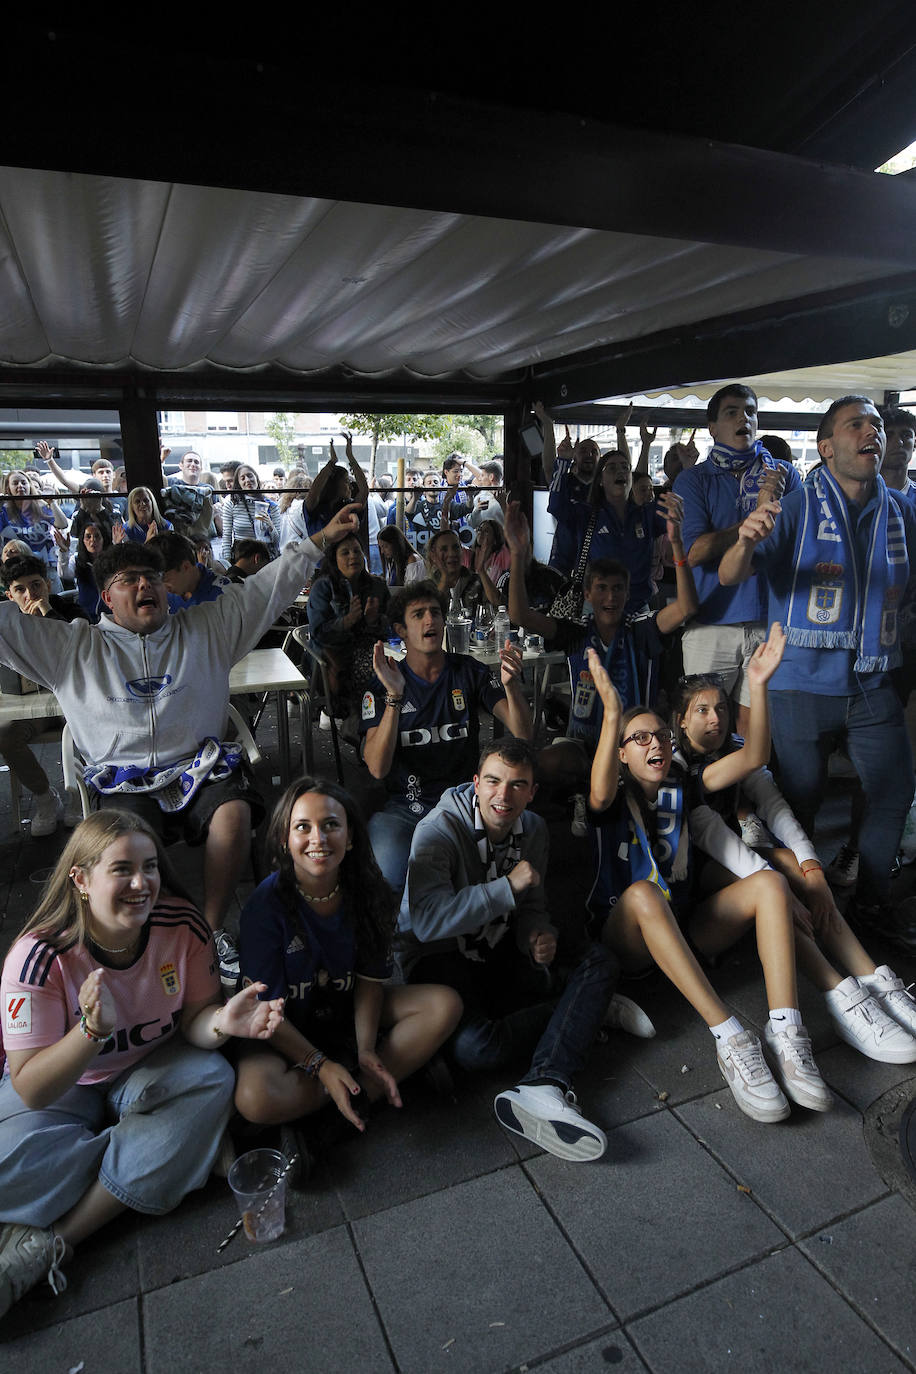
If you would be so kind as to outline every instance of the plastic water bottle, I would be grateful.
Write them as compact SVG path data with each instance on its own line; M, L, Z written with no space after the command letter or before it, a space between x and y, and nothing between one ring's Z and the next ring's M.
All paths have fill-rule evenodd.
M494 618L493 625L494 629L495 651L503 649L510 632L510 618L507 609L504 605L500 605Z

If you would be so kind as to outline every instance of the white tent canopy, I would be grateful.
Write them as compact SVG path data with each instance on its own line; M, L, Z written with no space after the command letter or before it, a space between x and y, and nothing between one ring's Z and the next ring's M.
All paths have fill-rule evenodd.
M814 292L862 284L909 267L909 263L783 253L581 228L237 190L63 172L0 167L0 357L6 364L42 368L64 363L177 371L208 364L240 371L275 365L303 377L342 367L359 379L399 372L425 379L455 376L484 380L586 349ZM895 383L889 372L875 373L879 389Z

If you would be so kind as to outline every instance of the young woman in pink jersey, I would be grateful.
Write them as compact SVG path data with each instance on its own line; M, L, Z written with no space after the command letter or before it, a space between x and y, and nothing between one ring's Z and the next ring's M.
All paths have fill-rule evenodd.
M172 878L158 840L143 820L125 811L102 810L79 824L58 861L40 904L6 957L2 977L4 1073L0 1095L0 1315L45 1274L55 1293L67 1285L59 1266L79 1243L127 1208L155 1215L168 1212L209 1176L231 1108L235 1074L219 1050L230 1037L268 1038L282 1021L283 1001L258 1002L264 984L251 986L223 1005L211 932Z

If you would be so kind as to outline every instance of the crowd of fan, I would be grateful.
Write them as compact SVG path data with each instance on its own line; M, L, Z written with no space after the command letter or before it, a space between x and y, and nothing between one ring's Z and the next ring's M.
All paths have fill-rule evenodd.
M916 491L909 479L916 418L858 396L841 396L820 419L816 469L800 475L783 440L757 437L757 396L736 382L710 398L705 460L691 437L664 455L665 487L653 487L648 459L655 432L642 425L635 466L622 421L614 448L562 438L540 404L543 474L557 530L548 564L534 560L529 522L497 459L477 467L453 453L440 471L407 471L402 530L387 476L370 490L349 438L314 478L294 470L276 503L244 463L210 474L190 451L164 491L125 487L106 459L80 480L38 446L53 479L78 500L70 520L29 470L3 479L0 657L9 675L55 693L81 761L92 812L83 821L78 795L58 796L30 747L46 718L0 727L0 752L35 799L32 836L75 825L38 908L6 957L2 979L4 1072L0 1088L0 1315L45 1274L56 1292L66 1283L60 1265L80 1242L126 1208L158 1215L171 1209L238 1145L273 1131L301 1186L317 1158L385 1106L401 1107L399 1084L409 1076L528 1069L493 1102L500 1124L567 1161L597 1160L607 1136L580 1111L572 1085L603 1028L654 1036L648 1012L615 990L617 981L657 965L709 1028L718 1065L739 1109L759 1123L832 1106L802 1018L796 968L819 990L840 1037L873 1060L916 1062L916 1003L895 971L868 953L877 940L908 960L916 953L916 921L908 903L894 903L890 880L915 784L904 711L916 670L911 570L916 570ZM296 780L273 807L265 845L271 869L229 932L226 916L266 805L228 728L229 668L262 640L308 584L309 633L326 666L330 715L350 724L362 766L385 795L367 822L347 791L317 777ZM572 835L590 843L592 879L584 912L546 910L547 825L531 806L540 785L569 806ZM714 990L718 958L749 930L755 932L769 1012L761 1043ZM848 839L825 873L811 839L832 751L845 750L859 777ZM523 633L568 661L568 691L547 704L550 728L537 738L523 679ZM487 625L502 606L517 631L476 657L446 648L446 622ZM163 846L179 838L201 849L204 900L198 911L172 871ZM481 751L481 710L499 724ZM845 915L835 897L852 889Z

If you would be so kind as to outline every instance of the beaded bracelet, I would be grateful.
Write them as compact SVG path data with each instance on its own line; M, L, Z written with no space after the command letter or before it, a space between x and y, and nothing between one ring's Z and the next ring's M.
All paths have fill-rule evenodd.
M398 696L386 694L385 699L384 698L386 707L391 707L397 709L402 709L404 699L403 696Z
M104 1034L95 1033L89 1025L86 1013L81 1010L79 1024L79 1028L83 1036L88 1040L97 1045L102 1045L106 1044L114 1038L114 1030Z
M301 1071L310 1077L317 1078L322 1064L327 1060L327 1056L319 1050L314 1049L303 1059L292 1066Z

